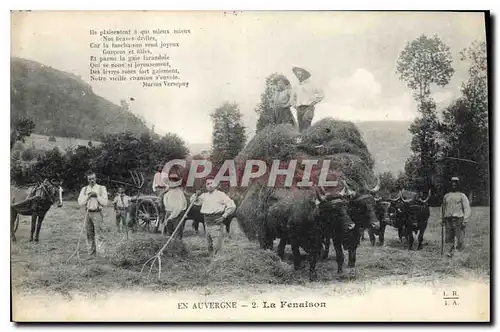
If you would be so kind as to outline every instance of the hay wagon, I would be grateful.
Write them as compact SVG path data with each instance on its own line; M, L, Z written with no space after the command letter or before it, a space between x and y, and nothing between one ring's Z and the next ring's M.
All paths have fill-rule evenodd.
M158 231L161 220L163 219L164 213L161 202L160 197L155 195L147 195L139 194L131 198L131 202L136 206L132 209L133 217L136 222L137 226L141 229L145 231L154 233Z
M145 182L143 174L136 171L129 171L133 184L109 179L111 180L109 181L125 185L135 188L135 194L131 198L131 209L129 209L129 217L133 220L135 225L141 230L154 233L158 231L161 222L165 214L161 203L161 199L160 195L150 194L144 194L141 190L143 187Z

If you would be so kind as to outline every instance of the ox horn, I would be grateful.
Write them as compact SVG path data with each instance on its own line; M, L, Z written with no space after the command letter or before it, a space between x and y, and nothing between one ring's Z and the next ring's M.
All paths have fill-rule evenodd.
M369 190L365 184L365 187L368 191L373 193L378 191L380 188L380 180L378 176L377 179L377 183L374 188L370 189Z
M400 199L402 194L401 193L401 189L398 193L398 196L397 197L393 199L391 198L390 200L394 202L399 200Z
M407 203L411 202L411 198L407 200L405 200L402 194L402 192L401 190L400 196L403 202Z
M315 189L315 193L317 198L319 202L323 202L325 201L325 197L321 194L320 195L320 191L319 187L316 186L314 189Z
M350 189L346 181L344 180L343 179L344 188L345 188L347 192L346 194L351 197L356 195L356 192Z
M424 200L420 199L421 202L423 203L427 203L427 202L429 199L431 195L431 190L429 189L427 198Z

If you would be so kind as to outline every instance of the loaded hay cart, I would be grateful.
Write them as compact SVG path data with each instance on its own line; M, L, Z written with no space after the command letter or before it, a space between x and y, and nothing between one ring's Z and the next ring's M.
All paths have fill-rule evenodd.
M144 231L154 233L158 232L161 221L165 214L162 202L162 195L147 194L143 194L141 190L145 182L143 174L135 171L129 171L132 178L133 184L123 182L114 180L110 180L113 182L123 184L135 188L135 195L131 196L131 205L128 210L129 216L132 220L134 225Z

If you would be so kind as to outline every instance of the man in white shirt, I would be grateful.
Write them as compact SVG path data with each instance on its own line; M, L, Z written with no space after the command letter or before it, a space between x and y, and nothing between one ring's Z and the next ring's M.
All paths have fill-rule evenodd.
M442 206L442 221L444 224L446 232L446 243L450 244L450 248L447 256L452 258L455 248L461 252L463 248L463 244L465 233L465 229L467 222L471 215L471 209L467 196L458 190L459 177L452 177L451 182L452 190L444 196ZM457 241L457 245L455 246L455 237Z
M127 212L129 207L130 201L130 197L126 195L123 187L118 188L118 193L115 197L113 202L113 206L116 214L116 224L118 232L126 231L127 225Z
M89 256L96 256L97 248L104 249L103 218L102 210L108 203L108 196L106 187L96 183L96 174L90 171L87 175L87 179L89 184L81 189L78 200L79 205L86 208L87 213L87 217L85 221L85 224L87 236L87 245ZM96 236L98 244L96 249Z
M168 191L164 194L163 198L163 202L165 211L165 217L164 221L161 225L161 231L164 235L166 230L167 235L172 235L175 229L182 218L183 214L187 207L187 200L183 189L180 184L171 184ZM169 180L175 182L179 181L180 177L175 173L169 175ZM182 239L185 222L184 220L176 236Z
M313 118L314 117L315 105L323 100L324 96L322 90L314 86L310 80L311 74L303 68L293 67L292 70L299 81L299 85L295 87L292 97L292 104L295 108L297 113L297 119L300 133L310 126Z
M226 225L226 229L229 234L229 226L236 208L234 201L225 193L217 189L213 179L207 179L206 184L207 192L200 195L199 198L202 202L202 206L200 211L204 217L205 225L215 224L220 226L220 233L219 240L214 253L216 253L221 249L224 232L224 224ZM211 254L214 250L212 237L210 234L209 230L207 230L206 237L208 245L208 249Z

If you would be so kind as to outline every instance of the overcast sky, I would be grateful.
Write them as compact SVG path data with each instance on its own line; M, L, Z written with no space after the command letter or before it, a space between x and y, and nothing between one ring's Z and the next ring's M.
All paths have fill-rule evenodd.
M263 90L265 77L274 72L284 73L293 85L298 82L290 69L295 65L311 71L313 81L324 89L325 99L318 105L314 121L328 116L351 121L370 120L412 120L416 114L411 91L398 77L395 71L397 57L406 44L422 34L430 36L435 33L451 48L456 71L448 87L433 89L438 106L443 107L459 95L460 84L467 78L467 63L459 62L459 52L476 40L485 41L484 17L482 13L454 13L300 12L244 12L237 15L224 15L220 12L92 13L25 13L12 20L12 55L34 60L55 68L73 73L90 83L89 63L91 39L89 29L190 29L192 34L170 39L181 43L180 47L171 51L173 65L180 70L181 78L190 82L189 88L143 88L136 82L119 83L113 82L91 83L96 93L118 104L121 98L134 97L131 111L145 117L158 133L174 132L190 143L207 143L211 141L212 124L209 113L226 100L239 103L249 134L254 132L257 116L254 110Z

